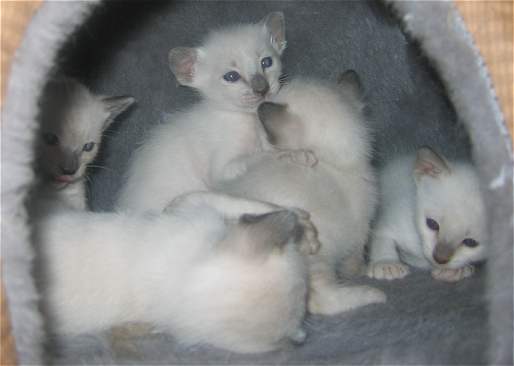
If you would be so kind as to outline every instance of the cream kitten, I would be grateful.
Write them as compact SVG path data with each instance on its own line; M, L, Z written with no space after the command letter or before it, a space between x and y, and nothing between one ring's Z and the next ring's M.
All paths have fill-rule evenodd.
M300 210L287 210L273 205L205 192L199 192L180 196L162 214L141 216L112 213L95 213L75 211L59 211L46 216L36 223L38 247L43 259L42 287L46 308L56 332L64 335L105 330L116 324L139 322L152 324L157 330L170 332L183 344L207 343L236 352L262 352L277 348L285 338L302 343L306 335L302 327L307 289L307 272L304 253L317 251L319 243L311 240L313 228L306 213Z
M423 147L418 150L416 156L405 156L391 162L383 170L380 177L382 204L374 230L370 251L369 276L380 279L390 279L402 278L409 273L409 265L416 267L430 269L434 278L445 281L457 281L469 276L475 271L471 263L486 259L486 218L484 205L479 187L479 181L474 169L470 164L459 162L450 163L429 148Z
M86 203L84 175L87 167L94 159L98 153L103 133L116 117L134 103L135 98L127 96L106 97L94 95L83 85L73 79L61 78L49 82L42 97L40 119L41 124L40 135L37 141L37 169L42 182L36 193L39 203L64 204L79 209L86 209Z
M283 88L274 99L275 103L266 102L259 107L258 114L272 144L278 149L285 149L283 153L288 159L276 159L274 155L264 152L253 156L248 162L248 172L241 176L224 182L217 187L221 191L243 197L271 202L275 204L299 207L311 213L313 222L317 228L322 246L318 255L310 257L311 291L309 295L309 309L312 313L333 314L368 304L385 301L385 295L378 290L364 286L348 287L339 285L336 276L337 266L344 275L360 274L363 263L363 249L368 237L370 221L373 215L376 201L375 180L369 163L370 143L362 111L362 105L357 94L358 80L356 73L351 71L344 74L338 89L313 80L294 80Z
M216 182L239 174L245 169L241 161L247 155L263 149L261 138L261 127L257 120L256 109L261 102L276 93L280 87L281 64L280 57L286 45L283 13L271 13L258 24L238 25L212 32L199 48L173 48L169 54L169 64L179 84L197 89L204 99L185 112L178 112L169 117L170 121L156 128L141 148L136 153L128 172L127 181L120 194L118 208L138 211L153 210L159 211L173 198L187 191L208 189Z

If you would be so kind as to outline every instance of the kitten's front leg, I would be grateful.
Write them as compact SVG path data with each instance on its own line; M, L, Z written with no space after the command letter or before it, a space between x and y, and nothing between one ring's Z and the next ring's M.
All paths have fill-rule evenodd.
M408 275L410 271L408 266L400 262L395 243L391 238L375 236L372 241L370 247L370 262L368 266L367 274L369 278L392 280L402 278Z
M319 162L315 154L312 150L304 149L300 149L298 150L278 150L276 153L277 158L280 160L285 160L291 163L296 164L307 167L313 167Z
M460 268L453 269L449 268L437 268L433 269L431 274L434 279L443 281L448 282L456 282L468 277L470 277L474 272L476 268L472 265L467 265Z

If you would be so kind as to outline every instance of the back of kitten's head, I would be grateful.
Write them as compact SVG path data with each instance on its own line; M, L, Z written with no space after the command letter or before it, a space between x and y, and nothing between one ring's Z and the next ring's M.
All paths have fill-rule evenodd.
M40 116L41 126L38 138L38 168L44 176L62 186L81 178L84 174L86 167L97 155L101 141L103 132L113 121L116 117L134 103L135 98L127 96L112 97L98 96L91 93L86 87L75 80L63 77L50 81L45 89L41 102Z
M487 250L486 233L486 215L478 178L474 169L470 164L461 162L449 162L444 158L428 147L422 147L417 152L413 174L417 188L417 223L422 241L424 254L433 265L444 267L457 268L466 264L482 260L486 257Z
M222 247L249 259L266 258L272 254L282 254L288 247L297 245L303 234L303 228L296 213L286 209L259 215L248 214L242 215L238 221L229 227L229 231L222 243Z
M285 85L272 102L263 102L258 109L258 116L266 132L268 139L271 144L284 149L310 149L316 152L335 147L333 144L353 146L352 152L357 154L364 144L359 137L363 129L362 104L360 100L361 88L358 76L354 71L350 70L340 76L337 84L332 85L315 80L295 79ZM333 141L332 136L346 136L349 141ZM343 132L338 134L334 132Z
M196 48L184 47L173 48L169 53L169 65L179 84L189 86L198 90L208 99L213 100L219 107L247 111L254 111L260 102L277 92L280 88L281 62L280 57L286 46L285 33L285 22L283 14L278 11L270 14L258 23L234 26L214 31L207 37L202 46Z

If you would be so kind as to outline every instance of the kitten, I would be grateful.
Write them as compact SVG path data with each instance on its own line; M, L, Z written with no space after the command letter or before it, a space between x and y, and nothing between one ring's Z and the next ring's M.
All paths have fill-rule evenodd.
M40 203L62 204L79 209L86 209L85 182L85 174L87 166L92 162L98 153L103 133L116 117L134 103L135 98L127 96L105 97L92 94L86 87L75 80L68 78L59 78L48 83L42 98L40 119L41 125L40 136L37 143L37 170L42 181L41 186L36 194Z
M445 281L458 281L471 275L474 271L472 263L486 259L486 218L484 205L480 191L478 178L473 167L469 163L457 162L448 162L427 146L418 150L416 156L406 156L396 159L385 166L380 176L382 203L374 230L370 250L369 276L380 279L390 279L402 278L409 273L408 265L431 270L434 278Z
M300 343L307 337L302 325L305 312L307 273L304 253L317 251L320 243L311 240L313 227L306 213L300 210L287 210L270 204L244 200L208 192L198 192L177 197L163 214L130 215L119 213L96 213L76 211L60 211L49 214L37 222L38 244L43 264L42 283L44 303L56 333L64 335L102 331L115 325L134 322L150 323L159 331L169 331L183 344L207 343L236 352L262 352L278 348L285 338Z
M129 170L126 183L121 192L118 201L118 208L139 211L153 210L160 211L173 198L187 191L208 189L216 182L240 174L244 169L242 162L245 156L263 149L262 132L256 116L256 109L262 101L277 93L280 87L281 64L280 56L286 47L284 15L278 12L270 14L257 24L238 25L212 32L199 48L173 48L169 54L170 68L180 84L194 88L202 94L203 100L186 111L173 114L168 122L156 128L141 148L136 153Z
M356 72L350 71L344 74L338 89L315 80L294 80L283 88L274 99L275 103L265 102L259 107L258 114L270 141L278 149L283 149L287 159L278 159L266 152L254 155L248 162L248 170L244 175L221 183L216 189L238 196L266 201L281 205L299 207L309 212L317 229L322 246L318 255L310 257L311 291L309 297L309 309L311 313L334 314L371 303L385 301L385 295L378 290L363 286L350 287L338 285L335 269L339 266L343 275L360 274L363 264L363 250L369 234L369 227L376 203L375 181L369 161L371 147L362 112L362 105L358 93L358 78Z

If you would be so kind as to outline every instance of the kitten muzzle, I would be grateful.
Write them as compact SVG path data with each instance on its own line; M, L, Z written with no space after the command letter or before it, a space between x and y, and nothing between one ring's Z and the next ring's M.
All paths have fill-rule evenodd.
M437 264L446 264L450 261L452 257L455 252L455 249L451 246L447 244L442 244L438 243L435 247L433 253L433 258Z
M270 88L269 84L265 77L261 74L256 74L251 78L250 83L250 85L254 93L256 94L264 97L268 92Z

